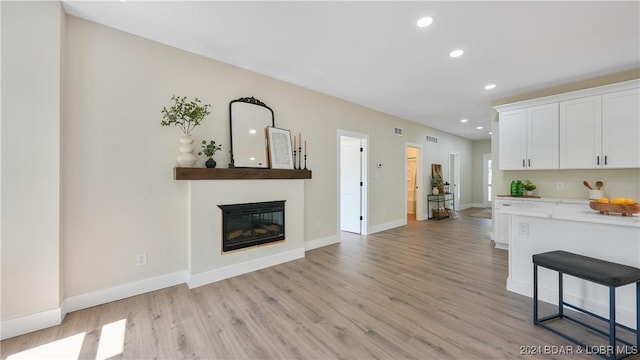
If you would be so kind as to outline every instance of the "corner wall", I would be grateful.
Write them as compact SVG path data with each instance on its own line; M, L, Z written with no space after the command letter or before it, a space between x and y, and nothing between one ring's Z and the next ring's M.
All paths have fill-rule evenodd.
M2 9L2 105L1 163L3 176L1 194L2 218L1 234L2 238L2 302L1 315L3 324L10 323L14 319L26 316L33 320L52 325L61 320L61 287L60 184L61 69L62 34L65 17L59 2L4 2L0 5ZM11 336L12 329L3 326L2 338Z

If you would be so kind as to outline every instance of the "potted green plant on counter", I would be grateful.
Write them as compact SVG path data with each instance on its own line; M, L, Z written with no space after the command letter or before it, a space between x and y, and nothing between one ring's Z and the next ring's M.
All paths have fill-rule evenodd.
M526 181L523 185L524 190L526 191L526 195L528 196L532 196L533 194L533 190L537 189L536 188L536 187L530 180L526 180Z
M198 155L204 155L208 157L208 159L205 163L206 168L215 168L217 163L213 160L213 156L217 151L221 150L221 145L217 144L212 140L208 143L204 139L201 146L203 151L198 152Z

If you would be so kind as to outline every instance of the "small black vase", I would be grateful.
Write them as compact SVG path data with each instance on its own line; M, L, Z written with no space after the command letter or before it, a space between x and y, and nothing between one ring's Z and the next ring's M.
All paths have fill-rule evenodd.
M206 161L205 166L208 168L215 168L216 166L216 161L211 158L210 158Z

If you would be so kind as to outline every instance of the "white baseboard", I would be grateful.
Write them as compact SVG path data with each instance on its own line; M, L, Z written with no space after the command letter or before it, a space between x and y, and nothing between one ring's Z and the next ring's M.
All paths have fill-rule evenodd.
M340 242L339 236L337 235L327 237L313 240L305 242L305 251L309 251L318 248L334 244Z
M63 303L63 308L66 313L75 311L141 294L181 284L186 282L187 275L186 271L183 271L128 283L121 285L84 294L68 297Z
M403 219L402 219L374 226L369 227L368 230L368 234L372 234L383 231L395 228L400 226L407 225L407 219L405 218Z
M505 243L503 243L495 242L495 239L494 242L494 247L498 249L504 250L508 250L509 249L509 245Z
M129 283L93 292L69 297L64 300L60 307L39 313L31 314L2 322L1 329L1 338L4 339L24 334L53 326L59 325L62 321L67 313L114 301L180 284L185 283L186 279L186 272L183 271Z
M305 248L300 248L265 257L212 270L203 273L192 275L188 279L187 284L190 289L229 278L265 268L305 257Z
M0 329L0 337L2 340L53 326L59 325L64 317L61 306L53 309L8 320L2 321Z

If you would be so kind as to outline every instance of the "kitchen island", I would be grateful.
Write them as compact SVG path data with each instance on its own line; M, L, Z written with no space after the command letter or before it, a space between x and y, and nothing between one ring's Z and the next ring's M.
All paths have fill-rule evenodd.
M587 200L522 199L507 206L496 209L496 215L500 216L507 233L502 235L508 237L509 263L509 272L507 282L507 290L531 297L533 292L533 275L532 254L556 250L562 250L640 268L640 216L622 216L618 214L604 215L590 209ZM565 275L564 284L564 296L566 301L603 316L608 316L608 288ZM628 285L617 289L617 321L635 329L635 286ZM545 269L539 269L539 296L542 301L557 304L558 277L556 272Z

